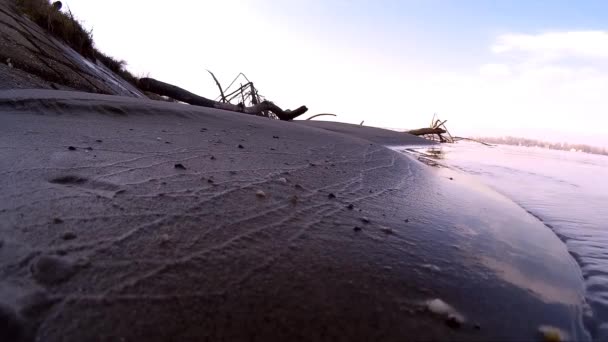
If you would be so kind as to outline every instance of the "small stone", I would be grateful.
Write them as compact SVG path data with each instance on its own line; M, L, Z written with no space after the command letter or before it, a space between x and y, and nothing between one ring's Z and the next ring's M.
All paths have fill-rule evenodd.
M76 238L78 236L72 232L67 232L63 234L62 238L65 240L72 240Z
M453 180L453 177L449 177L450 180Z
M237 171L232 170L228 172L232 175L236 175L237 173Z
M275 135L273 135L273 139L279 139L279 136Z
M210 160L216 160L216 157L212 155L211 157L210 155Z
M54 218L53 221L54 224L59 224L65 222L60 218Z
M354 205L351 203L352 204L348 204L347 208L350 210L353 210L354 209Z
M296 184L293 186L297 189L303 189L303 188L300 184Z
M358 226L354 226L356 227L353 227L353 230L356 232L358 232L362 230L362 228Z
M159 141L162 140L161 137L159 137L155 138Z
M0 340L5 341L18 341L22 339L25 332L25 324L21 318L18 315L14 309L4 303L0 303Z
M245 147L243 145L239 144L238 147L239 149L243 149Z
M261 190L257 190L256 192L256 196L259 198L265 198L266 196L265 192L264 192Z
M381 227L380 230L381 231L386 234L393 234L393 230L389 227Z
M270 148L271 151L275 151L277 149L273 148Z
M68 150L73 151L77 150L75 149L77 148L73 146L69 146L68 149Z
M456 316L450 315L449 315L445 321L445 324L449 327L453 329L458 329L460 328L462 323Z
M39 283L45 285L53 285L64 281L71 277L76 271L74 264L63 258L48 255L46 256L42 256L36 260L32 266L31 271L34 279Z
M201 127L200 132L205 132L208 130L206 128L202 128Z
M311 162L308 164L312 167L315 167L316 165L316 164Z
M100 139L98 139L97 138L96 142L100 143L104 141Z
M409 221L409 219L405 219L404 222L408 223Z
M298 201L298 197L295 195L294 195L290 197L290 202L294 205L296 205Z
M169 235L165 233L160 236L160 243L162 244L166 244L170 239Z
M165 141L165 144L171 144L171 142L167 141Z
M129 131L133 131L133 129L131 128L129 128Z
M364 223L368 224L369 222L370 224L370 220L366 217L362 217L360 220Z
M278 177L278 181L282 183L287 183L287 179L283 177L279 178Z
M210 184L213 184L214 183L213 179L210 178L206 181Z
M543 325L539 327L539 332L541 335L544 342L559 342L567 340L567 336L565 332L564 332L560 329L556 327L545 325Z
M86 147L85 150L90 151L94 150L93 149L92 147Z
M186 170L186 168L183 164L179 163L178 163L173 166L177 169Z
M328 196L329 199L335 199L336 198L335 194L331 193L329 193Z

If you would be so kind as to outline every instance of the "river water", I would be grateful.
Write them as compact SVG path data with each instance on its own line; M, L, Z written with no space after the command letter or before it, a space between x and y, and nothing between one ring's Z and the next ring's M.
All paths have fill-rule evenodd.
M427 150L406 151L415 154L421 153L442 165L460 170L475 176L479 181L508 197L552 229L566 245L569 251L581 268L586 288L586 298L589 309L585 314L585 323L594 339L608 341L608 157L577 152L558 151L539 148L499 145L490 147L472 142L461 142L454 144L444 144L440 147Z

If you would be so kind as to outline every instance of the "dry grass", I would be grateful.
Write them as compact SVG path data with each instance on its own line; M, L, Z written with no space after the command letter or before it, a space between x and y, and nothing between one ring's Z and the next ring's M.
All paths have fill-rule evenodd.
M78 20L73 15L70 10L56 11L49 0L16 0L17 8L42 28L46 30L54 36L64 42L84 57L93 61L98 60L115 73L127 81L136 86L138 79L125 69L126 62L122 60L118 60L100 52L94 46L92 31L86 30Z

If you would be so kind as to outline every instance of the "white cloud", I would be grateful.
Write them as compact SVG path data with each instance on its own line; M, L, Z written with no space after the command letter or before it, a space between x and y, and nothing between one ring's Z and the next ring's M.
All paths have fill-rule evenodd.
M506 53L521 52L544 57L548 59L555 59L572 57L577 58L608 58L608 32L604 31L565 31L563 32L550 32L538 34L504 34L498 37L497 41L491 48L493 52L501 54Z

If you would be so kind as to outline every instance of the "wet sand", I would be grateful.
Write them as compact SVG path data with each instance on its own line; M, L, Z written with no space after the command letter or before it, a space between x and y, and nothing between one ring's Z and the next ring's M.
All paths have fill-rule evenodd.
M537 340L541 325L557 327L578 341L587 339L581 323L583 288L580 271L563 245L547 227L507 199L451 170L430 167L385 146L425 144L424 140L405 134L344 124L313 122L283 122L178 104L72 92L46 91L0 91L0 327L0 340L80 341L97 340L151 341L286 340L400 341L407 340Z

